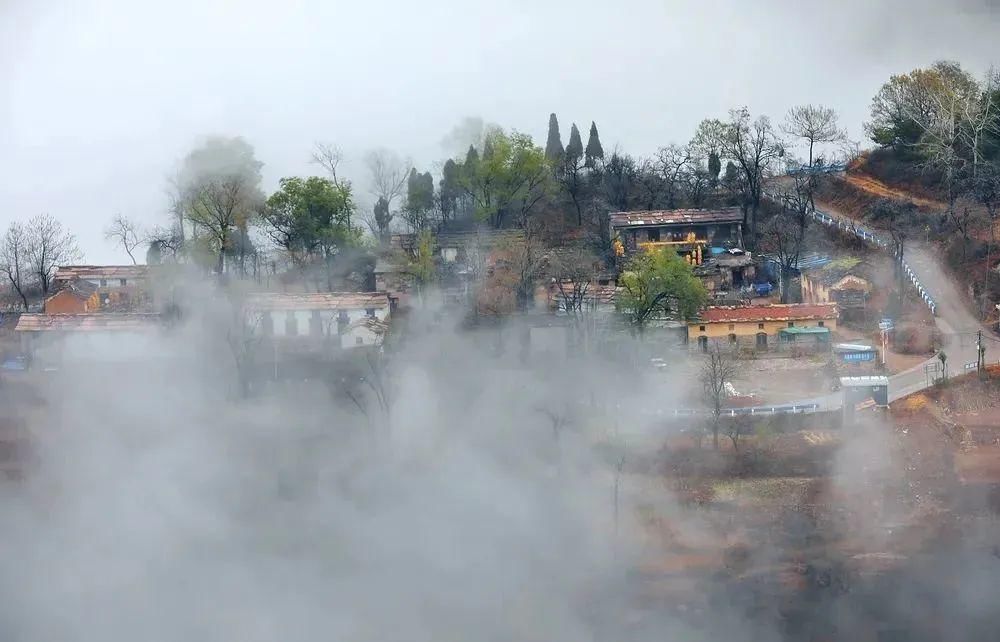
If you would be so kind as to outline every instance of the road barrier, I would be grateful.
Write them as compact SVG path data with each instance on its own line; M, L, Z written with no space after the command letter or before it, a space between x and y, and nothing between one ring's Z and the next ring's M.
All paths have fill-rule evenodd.
M820 210L813 209L807 213L815 220L829 227L837 228L842 233L855 236L864 242L877 248L887 251L891 251L924 302L928 307L932 315L936 315L936 302L919 280L916 274L905 260L899 256L899 252L889 240L864 227L851 220L833 216ZM766 194L770 198L780 204L781 200L776 194Z

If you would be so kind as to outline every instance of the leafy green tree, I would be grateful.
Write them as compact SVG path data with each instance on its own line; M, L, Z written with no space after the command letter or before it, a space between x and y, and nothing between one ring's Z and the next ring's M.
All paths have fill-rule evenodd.
M350 226L349 221L355 206L349 182L335 183L329 179L318 177L287 177L279 180L279 189L268 198L260 217L263 231L277 246L286 251L295 265L302 268L312 261L321 260L326 268L329 286L330 276L329 267L334 257L341 248L358 244L360 240L360 231Z
M260 189L262 163L256 160L253 147L243 138L212 137L186 156L177 179L177 209L192 225L195 233L203 236L201 246L216 253L216 270L221 274L226 268L225 258L234 244L233 237L238 232L244 236L252 214L258 209L264 197ZM242 268L242 255L238 260Z
M553 165L557 165L562 159L564 152L556 114L552 113L549 118L548 133L545 151L545 156Z
M650 321L661 318L670 318L685 321L695 318L707 301L707 292L703 284L693 273L692 266L671 249L651 249L637 254L631 259L620 277L622 289L616 298L616 306L619 312L632 328L641 335Z
M525 224L532 211L548 192L551 180L551 168L542 151L529 136L515 132L508 134L498 130L489 133L485 141L482 157L478 159L471 148L461 175L461 185L473 204L477 219L489 222L493 228L500 228L512 217L520 227Z
M597 167L599 161L603 161L604 153L599 137L598 130L594 121L592 121L588 141L585 152L585 167L592 169Z
M415 169L411 169L407 182L407 189L406 202L403 213L404 218L413 230L422 229L428 225L435 205L434 183L433 178L429 172L419 174Z

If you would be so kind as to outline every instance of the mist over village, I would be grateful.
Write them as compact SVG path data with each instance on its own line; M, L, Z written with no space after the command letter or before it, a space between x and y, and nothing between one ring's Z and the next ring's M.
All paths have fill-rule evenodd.
M0 8L0 42L6 98L0 106L0 455L0 639L14 641L235 640L470 641L979 641L997 638L1000 546L1000 71L995 66L1000 6L989 0L844 3L631 2L621 7L559 1L458 7L452 3L221 3L15 2Z

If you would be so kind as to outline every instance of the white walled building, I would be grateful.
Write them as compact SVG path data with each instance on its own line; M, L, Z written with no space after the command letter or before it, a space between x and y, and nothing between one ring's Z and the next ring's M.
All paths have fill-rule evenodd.
M380 342L388 327L390 309L388 295L384 293L368 292L362 293L349 292L345 293L323 293L303 294L281 293L261 293L249 295L244 306L247 325L264 336L293 340L298 337L320 339L336 339L341 348L376 345Z

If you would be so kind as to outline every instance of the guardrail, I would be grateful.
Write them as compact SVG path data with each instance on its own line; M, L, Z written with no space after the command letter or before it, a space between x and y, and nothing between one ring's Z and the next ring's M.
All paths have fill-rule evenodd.
M720 416L725 417L769 415L780 414L805 414L824 411L817 402L807 404L791 404L737 408L728 408L723 410ZM668 411L661 411L656 414L660 416L685 417L712 416L713 412L703 409L675 409Z
M853 221L847 222L844 218L833 217L822 211L813 209L809 213L811 217L827 226L836 227L841 231L848 234L852 234L863 241L884 250L891 250L920 296L929 309L932 315L936 315L936 303L924 287L912 269L904 259L900 257L896 247L886 239Z
M929 309L932 315L936 316L936 302L919 280L915 273L905 260L901 258L893 243L869 229L856 223L852 220L849 221L839 217L834 217L827 213L813 208L807 213L815 220L829 227L834 227L843 233L853 235L865 242L880 249L892 252L922 299ZM765 192L765 196L776 202L781 202L781 198L776 194Z

